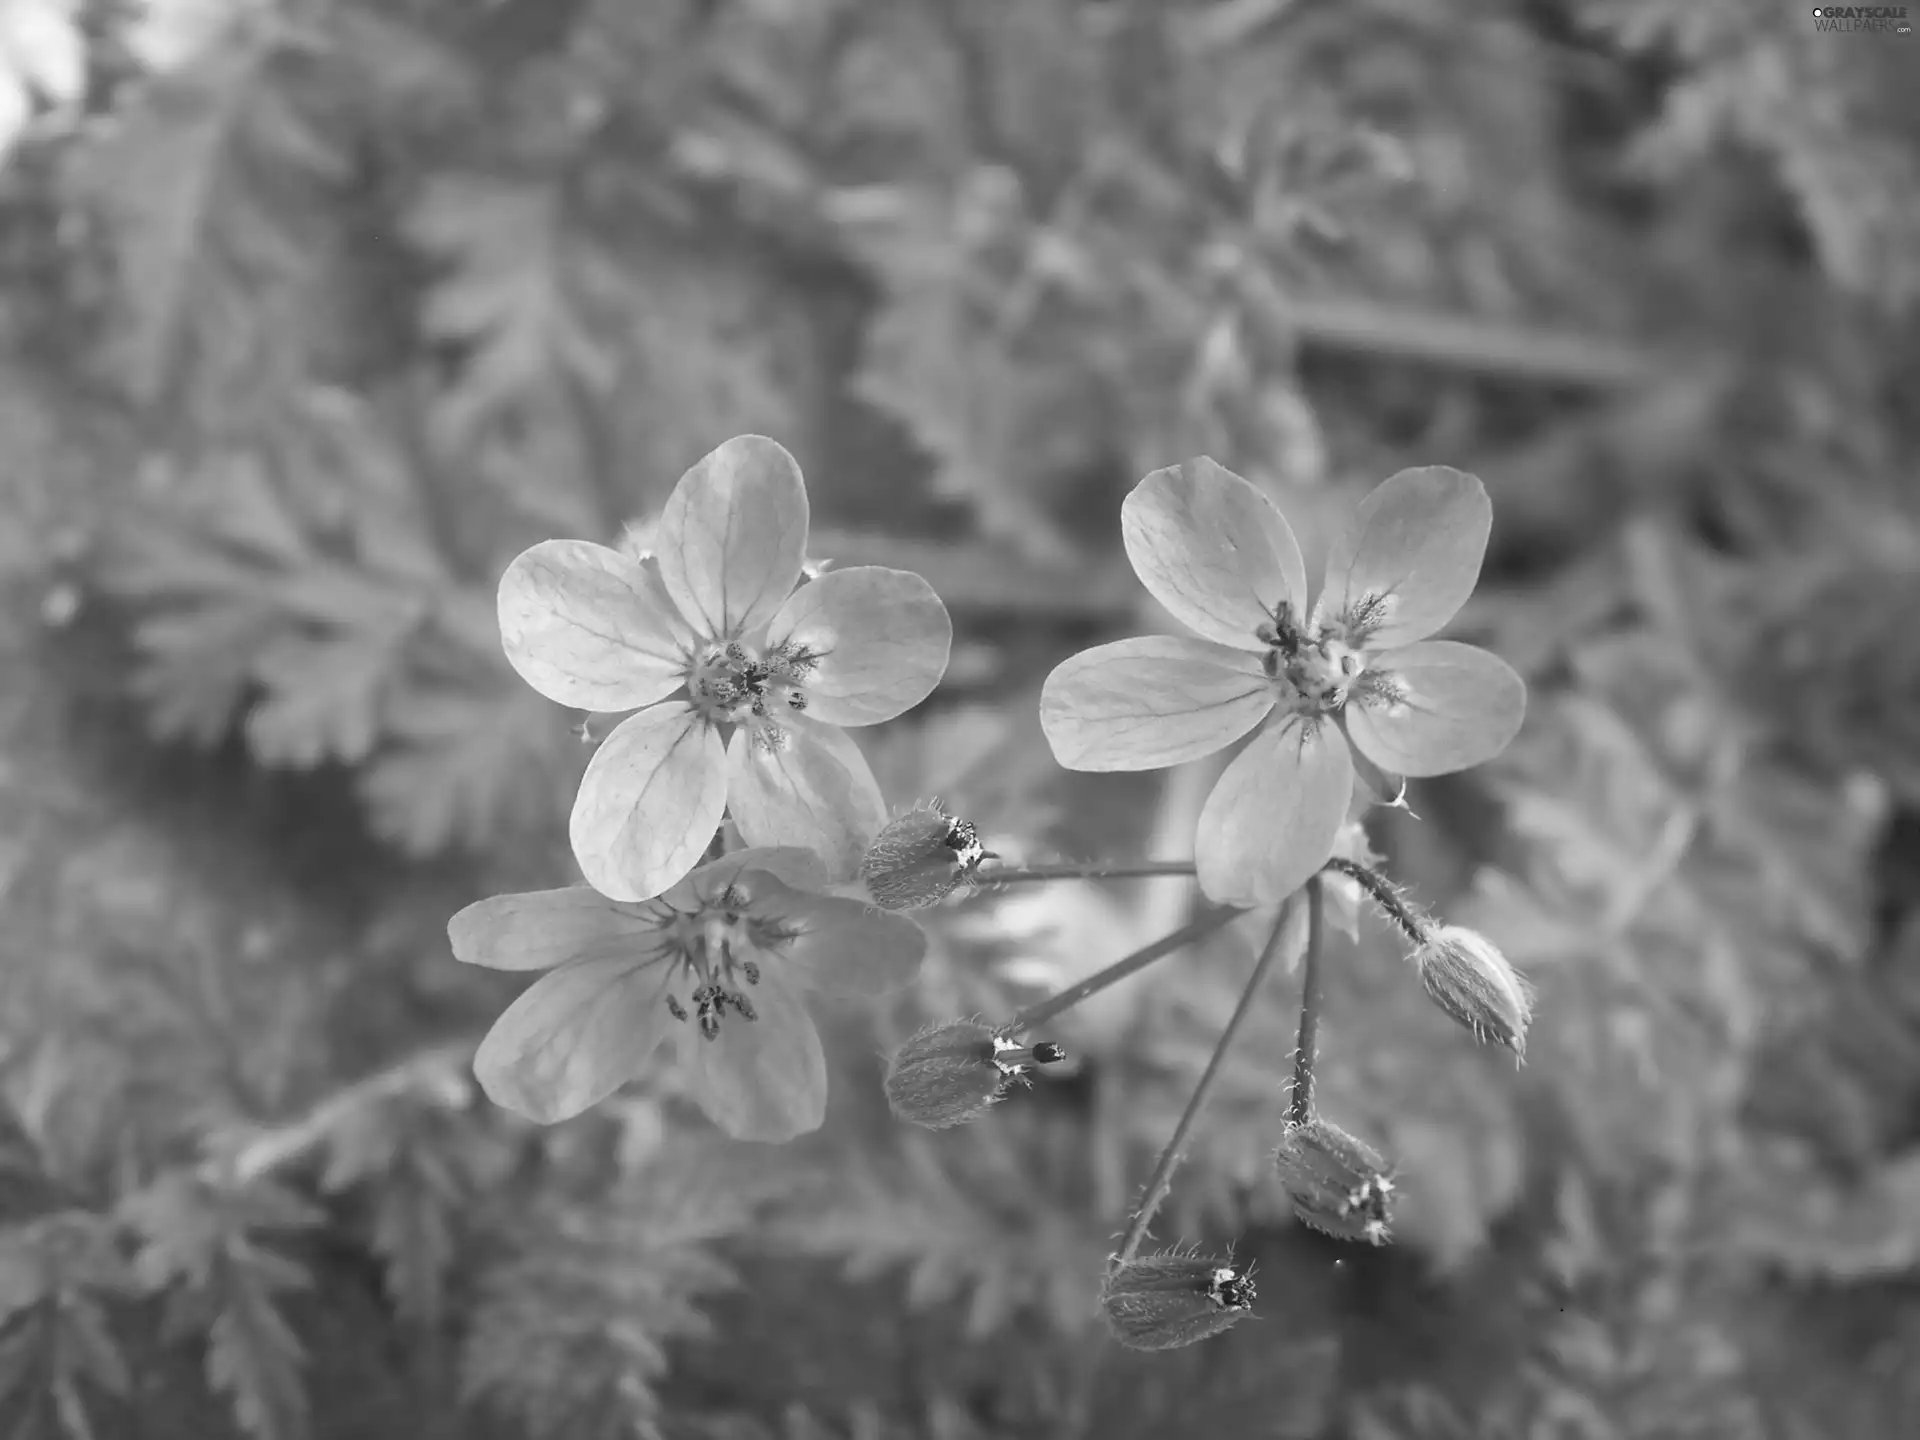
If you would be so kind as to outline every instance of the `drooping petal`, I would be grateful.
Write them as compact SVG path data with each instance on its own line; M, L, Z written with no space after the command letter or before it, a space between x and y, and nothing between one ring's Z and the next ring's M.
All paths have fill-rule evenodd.
M653 942L653 927L647 919L620 907L587 885L540 891L497 895L468 905L452 917L447 926L455 957L465 963L507 971L547 969L573 960L624 955L640 957Z
M807 890L827 884L829 878L824 863L813 850L799 847L748 847L728 854L701 866L662 894L661 899L672 908L688 914L712 901L748 871L759 871L786 885Z
M833 879L851 878L869 842L886 821L885 805L868 763L852 739L839 730L801 717L783 721L787 743L777 751L759 742L751 726L739 727L727 748L727 803L741 835L750 845L804 846L817 850Z
M1307 592L1299 546L1285 519L1256 487L1205 456L1151 473L1122 502L1122 535L1130 561L1145 587L1169 612L1204 638L1248 651L1264 649L1255 634L1281 601L1291 601L1298 617L1303 619Z
M1334 723L1324 717L1313 724L1296 714L1269 723L1228 766L1203 807L1196 836L1196 867L1202 890L1217 903L1245 905L1272 904L1296 891L1330 857L1351 797L1353 771L1345 740Z
M666 597L657 573L621 552L583 540L544 541L519 554L507 567L498 587L497 610L503 649L512 667L539 693L563 705L595 711L624 711L663 700L683 682L692 636Z
M782 886L763 886L754 897L754 915L797 930L798 934L774 951L770 961L793 987L832 996L855 998L882 994L914 979L926 951L926 934L912 920L856 899L805 893Z
M1329 553L1325 585L1316 609L1326 619L1345 617L1361 624L1366 634L1356 638L1376 650L1426 638L1451 620L1472 592L1479 575L1491 527L1491 505L1482 482L1475 476L1442 465L1400 470L1360 501L1346 529L1336 538Z
M691 1030L681 1044L690 1048L694 1076L693 1097L717 1126L736 1139L779 1143L818 1129L824 1118L828 1080L825 1059L814 1021L799 998L772 974L747 993L758 1017L751 1022L729 1013L711 1041Z
M1179 636L1145 636L1109 643L1074 655L1053 670L1042 688L1041 713L1042 727L1059 764L1083 772L1147 770L1182 763L1216 752L1246 734L1274 706L1273 694L1257 657L1247 652Z
M570 818L570 836L575 856L589 884L615 900L636 901L652 897L682 878L697 864L719 825L727 798L725 752L716 732L684 702L665 702L628 717L611 732L586 767Z
M801 473L792 455L774 440L750 434L728 440L687 470L664 506L654 537L665 587L685 617L708 639L734 639L767 623L791 593L802 572L809 529L809 505Z
M601 958L568 964L538 979L497 1020L475 1053L474 1072L486 1094L497 1104L537 1122L551 1124L578 1115L633 1077L673 1023L662 990L669 973L659 964L640 964L626 958Z
M835 726L867 725L891 719L927 698L945 673L951 641L951 623L945 607L930 585L917 574L874 565L831 571L791 595L774 618L767 637L769 647L789 646L819 658L802 682L810 717Z
M1441 775L1477 766L1501 753L1516 735L1524 718L1526 694L1524 682L1507 663L1481 648L1450 641L1425 641L1371 658L1368 675L1378 672L1389 678L1400 699L1394 704L1372 695L1364 679L1345 710L1348 732L1356 746L1381 767L1412 777Z

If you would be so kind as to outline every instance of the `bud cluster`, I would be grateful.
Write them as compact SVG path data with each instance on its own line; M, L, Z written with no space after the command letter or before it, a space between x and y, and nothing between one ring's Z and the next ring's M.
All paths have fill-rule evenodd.
M1249 1312L1257 1294L1250 1270L1243 1271L1230 1260L1206 1256L1196 1251L1174 1250L1121 1262L1110 1271L1101 1290L1101 1312L1114 1339L1131 1349L1153 1351L1183 1347L1223 1332Z
M978 1021L960 1020L924 1027L900 1047L890 1061L883 1088L896 1118L932 1129L942 1129L973 1121L1019 1085L1031 1086L1030 1067L1062 1061L1067 1053L1059 1044L1043 1041L1024 1046Z

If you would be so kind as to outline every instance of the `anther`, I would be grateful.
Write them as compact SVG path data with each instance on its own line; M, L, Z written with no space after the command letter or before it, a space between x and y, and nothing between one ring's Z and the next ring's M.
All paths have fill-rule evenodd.
M756 986L760 983L761 973L758 964L750 959L742 962L742 970L747 983L751 986Z
M674 1019L684 1023L688 1018L687 1012L678 999L672 995L667 995L666 1000L666 1005Z

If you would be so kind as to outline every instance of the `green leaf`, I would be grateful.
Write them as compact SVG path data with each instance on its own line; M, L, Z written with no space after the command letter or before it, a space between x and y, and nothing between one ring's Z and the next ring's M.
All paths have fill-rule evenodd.
M103 215L119 272L120 325L111 359L113 371L135 401L154 406L181 394L220 410L229 421L235 396L299 363L304 286L311 283L319 260L314 223L324 210L314 202L347 164L334 138L323 134L299 107L286 75L287 37L272 17L258 15L236 22L177 69L129 83L112 123L88 133L69 175L70 199Z
M476 174L447 173L431 177L404 220L412 241L448 268L425 302L421 321L434 339L461 347L466 355L459 380L441 403L439 418L449 438L470 438L487 419L569 378L603 394L618 373L618 348L605 336L606 313L621 314L632 288L610 257L572 223L558 188Z
M168 1292L184 1303L175 1307L175 1316L200 1318L205 1326L208 1384L227 1397L241 1429L254 1440L300 1440L307 1428L307 1398L301 1371L305 1361L304 1347L279 1308L281 1293L311 1284L307 1268L255 1243L256 1231L310 1228L321 1221L321 1213L291 1191L267 1180L238 1189L215 1185L191 1172L170 1171L121 1202L121 1213L142 1240L135 1266L149 1289Z

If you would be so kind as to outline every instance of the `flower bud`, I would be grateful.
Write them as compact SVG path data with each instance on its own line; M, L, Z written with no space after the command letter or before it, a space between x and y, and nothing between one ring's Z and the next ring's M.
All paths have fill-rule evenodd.
M1532 989L1499 950L1477 932L1460 927L1439 926L1413 957L1428 995L1436 1005L1481 1040L1499 1042L1524 1059L1526 1031L1532 1014Z
M1378 1246L1389 1239L1390 1207L1394 1187L1381 1156L1352 1135L1317 1117L1302 1124L1289 1124L1275 1153L1275 1168L1291 1201L1296 1217L1306 1224L1336 1238L1365 1241Z
M1117 1341L1131 1349L1150 1351L1172 1349L1194 1343L1227 1330L1249 1311L1257 1293L1251 1277L1227 1260L1176 1250L1128 1261L1109 1272L1102 1289L1101 1308L1107 1326Z
M934 905L972 879L982 861L992 856L981 844L973 824L930 805L916 808L892 821L880 831L862 858L861 875L875 904L890 910L911 910Z
M955 1021L923 1028L904 1043L891 1059L883 1086L895 1117L935 1130L973 1121L1017 1085L1031 1085L1027 1072L1032 1065L1053 1063L1065 1058L1064 1048L1049 1041L1023 1046L977 1021Z

